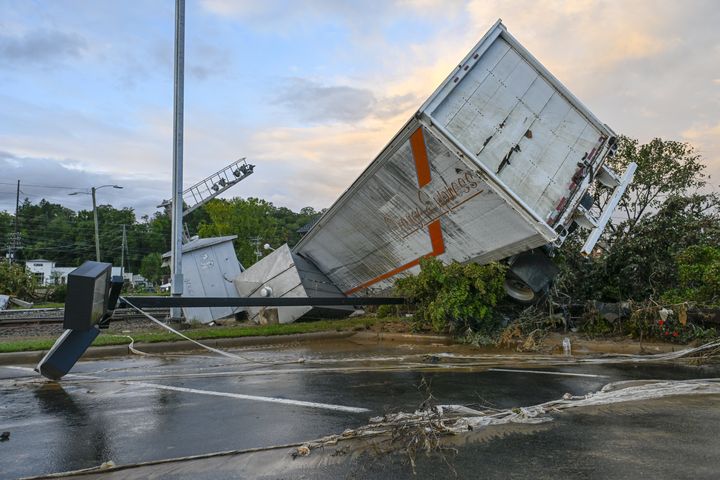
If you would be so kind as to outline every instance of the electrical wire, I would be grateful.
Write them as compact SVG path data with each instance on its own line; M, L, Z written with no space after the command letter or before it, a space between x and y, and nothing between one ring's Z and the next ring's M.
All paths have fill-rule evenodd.
M252 359L241 355L235 354L211 347L193 339L187 336L159 320L133 304L124 297L120 297L121 300L154 323L176 335L202 348L228 358L242 360L247 362L268 365L276 365L297 364L306 362L304 358L299 358L293 361L275 362L268 362Z

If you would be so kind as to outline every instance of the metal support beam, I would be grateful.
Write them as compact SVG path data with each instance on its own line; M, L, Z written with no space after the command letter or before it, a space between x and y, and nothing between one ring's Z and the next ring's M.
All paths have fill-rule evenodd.
M124 301L139 308L174 307L184 307L188 308L199 307L283 307L306 306L376 305L400 305L408 303L405 298L395 297L285 297L275 298L253 297L238 298L216 297L189 297L129 296L120 298L121 306Z
M637 163L631 162L627 167L623 176L620 180L620 184L615 188L611 197L597 222L597 226L592 230L581 250L581 254L585 256L591 255L596 244L599 240L616 207L624 194L626 189L632 181L637 167Z

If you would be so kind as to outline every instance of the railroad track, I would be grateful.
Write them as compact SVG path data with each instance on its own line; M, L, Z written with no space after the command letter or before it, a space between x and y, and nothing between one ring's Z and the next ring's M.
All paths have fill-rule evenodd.
M33 309L11 310L0 311L0 328L5 327L45 324L62 323L64 315L64 308L45 308L43 309ZM116 309L113 315L113 320L121 320L140 319L145 317L134 309L128 308ZM169 315L169 309L165 308L148 308L143 310L156 317L162 318Z

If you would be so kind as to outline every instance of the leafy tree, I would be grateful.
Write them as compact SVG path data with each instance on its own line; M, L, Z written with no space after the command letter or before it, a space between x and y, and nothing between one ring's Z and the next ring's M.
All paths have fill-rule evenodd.
M420 261L421 270L418 275L405 277L396 281L396 288L399 294L404 296L416 305L415 322L420 326L428 326L437 332L447 331L462 332L470 329L476 332L491 333L497 326L492 318L492 311L504 294L505 267L497 263L482 265L472 263L462 264L456 262L446 265L436 258L425 258Z
M637 163L637 168L633 181L628 187L618 205L616 220L609 225L605 237L606 241L612 241L623 235L632 235L635 227L644 217L651 216L671 197L684 195L695 192L706 185L705 165L701 162L701 158L689 143L656 138L646 144L639 144L638 140L621 135L618 140L618 147L615 155L607 160L607 164L617 172L623 172L631 162ZM603 207L610 197L612 190L601 186L597 192L597 205Z
M236 242L237 254L246 266L255 262L255 246L249 238L259 237L261 246L266 242L276 247L286 242L293 246L299 239L298 229L319 213L307 206L297 213L287 208L279 208L264 200L252 198L244 199L237 198L230 200L217 200L192 212L184 218L184 223L191 234L199 233L203 236L236 234L239 238ZM83 261L95 259L94 217L91 210L74 211L57 204L43 200L35 204L26 199L19 208L19 222L23 248L19 253L19 259L46 258L54 261L60 266L79 266ZM122 255L122 225L126 226L127 237L126 268L130 271L138 271L144 258L151 253L161 254L170 250L171 218L165 211L137 219L131 208L117 209L109 205L98 205L101 259L120 267ZM9 234L14 228L14 215L0 211L0 245L5 245Z
M704 245L693 245L682 251L676 258L679 281L679 287L668 291L663 295L663 299L670 303L678 303L686 301L691 301L706 304L720 304L720 247L716 246Z
M245 267L250 266L257 260L255 239L257 237L261 255L267 253L262 250L262 244L267 243L275 247L287 243L292 247L301 237L296 231L318 214L310 207L303 208L299 214L283 207L275 207L272 203L256 198L234 198L230 200L215 199L204 206L210 221L202 221L199 226L199 232L202 237L230 235L236 235L235 248L238 258Z
M159 284L161 280L163 272L162 261L162 256L158 253L151 253L143 257L140 268L140 274L155 285Z
M10 243L11 235L14 231L14 216L10 214L5 211L0 211L0 246L6 243Z
M109 205L100 205L97 207L98 213L99 233L101 257L102 261L111 263L116 266L120 266L122 257L122 232L124 224L128 235L130 227L135 224L136 219L133 209L129 208L116 209Z
M659 298L662 293L678 285L679 277L675 259L680 252L693 245L713 245L720 241L720 218L717 213L720 200L716 194L698 192L706 183L705 167L691 146L685 143L656 139L642 146L637 141L623 137L620 142L617 154L609 163L620 172L632 161L639 163L635 178L619 205L618 213L598 243L600 253L589 258L582 257L578 253L587 231L577 230L561 248L557 260L561 267L561 274L556 283L560 291L568 295L576 302L591 299L614 301L633 299ZM598 207L607 201L611 191L599 187L596 193Z
M36 286L36 281L34 276L25 269L24 265L16 263L11 264L7 262L0 262L0 293L27 299L33 297Z

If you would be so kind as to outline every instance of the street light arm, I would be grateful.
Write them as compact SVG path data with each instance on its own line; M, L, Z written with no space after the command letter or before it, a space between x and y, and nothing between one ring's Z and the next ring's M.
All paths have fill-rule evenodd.
M91 187L91 191L96 191L102 188L109 187L111 187L115 189L122 189L125 187L113 184L106 184L96 187ZM73 195L84 194L91 195L92 193L93 192L80 191L77 191L67 194L72 196Z
M90 188L90 192L86 192L78 191L70 193L67 195L88 194L92 196L93 215L94 223L95 243L96 253L96 257L97 263L101 261L100 253L99 236L99 228L98 213L96 201L96 191L102 188L109 187L116 189L122 189L123 187L118 185L112 184L107 184L96 187L94 186Z

